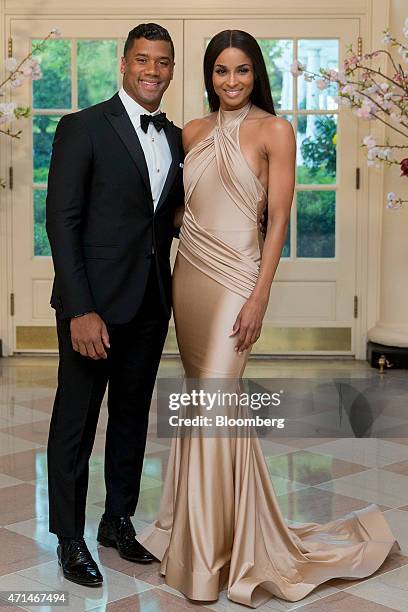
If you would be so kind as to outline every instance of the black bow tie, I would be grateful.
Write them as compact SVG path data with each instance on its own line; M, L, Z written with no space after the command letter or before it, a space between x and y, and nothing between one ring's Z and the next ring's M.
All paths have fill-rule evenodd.
M166 114L163 112L160 113L155 115L151 115L145 114L140 115L140 124L143 131L147 134L149 124L151 121L158 132L165 127L166 121Z

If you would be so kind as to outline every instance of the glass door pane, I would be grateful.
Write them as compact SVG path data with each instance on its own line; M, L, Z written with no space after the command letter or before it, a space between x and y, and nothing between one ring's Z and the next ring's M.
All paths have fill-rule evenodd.
M119 68L125 37L135 25L134 18L99 19L91 16L78 19L65 17L60 22L62 37L48 41L44 48L35 54L41 58L42 79L32 82L27 78L19 88L13 90L13 101L20 106L31 105L32 119L24 123L21 139L12 143L12 162L14 170L15 184L11 194L13 257L12 267L15 314L12 321L15 332L12 350L25 351L48 351L56 349L55 314L49 305L53 276L53 268L45 226L45 206L48 172L52 141L57 123L62 116L109 98L116 92L122 81ZM182 109L183 22L179 19L163 19L159 22L169 30L174 41L177 55L174 79L163 101L163 108L177 125L181 125ZM10 34L13 39L14 53L17 58L23 58L31 52L36 41L43 40L56 25L55 20L14 16L12 20Z
M47 179L53 139L57 124L62 115L96 104L111 97L118 89L120 81L119 60L123 47L123 39L66 39L62 38L48 41L41 51L34 52L34 56L40 61L43 77L32 83L33 115L32 128L33 156L33 248L34 256L50 256L51 252L45 229L45 207ZM34 51L40 41L32 40L32 48Z

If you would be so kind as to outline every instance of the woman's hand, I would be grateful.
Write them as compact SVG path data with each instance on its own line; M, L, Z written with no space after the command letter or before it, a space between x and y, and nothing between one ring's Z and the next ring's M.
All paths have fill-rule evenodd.
M260 335L264 316L267 308L268 301L252 297L250 297L242 308L237 317L232 330L230 337L238 335L237 342L235 349L239 354L246 350L257 341Z
M175 209L174 221L173 224L175 229L180 229L183 221L184 212L185 208L184 209L184 204L182 204Z

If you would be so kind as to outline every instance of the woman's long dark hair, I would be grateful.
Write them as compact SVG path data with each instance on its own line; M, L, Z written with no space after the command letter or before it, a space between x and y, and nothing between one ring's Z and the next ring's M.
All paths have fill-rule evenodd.
M254 37L248 33L240 30L225 30L215 35L210 41L205 52L203 65L205 85L208 97L208 100L211 111L218 111L220 104L220 100L214 89L213 82L213 70L217 57L227 48L237 48L243 51L252 61L255 76L254 87L250 97L252 103L267 112L276 115L272 98L269 81L266 68L261 49Z

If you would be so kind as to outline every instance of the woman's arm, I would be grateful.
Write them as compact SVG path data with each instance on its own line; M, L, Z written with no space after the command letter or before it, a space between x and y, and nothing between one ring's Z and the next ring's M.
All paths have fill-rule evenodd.
M259 338L263 320L268 304L272 282L278 265L285 240L290 217L290 212L293 196L295 176L296 144L292 125L283 118L266 120L265 131L265 148L268 160L268 218L267 231L262 256L259 275L252 294L240 312L233 327L232 335L237 335L237 344L235 350L240 353L249 348Z

